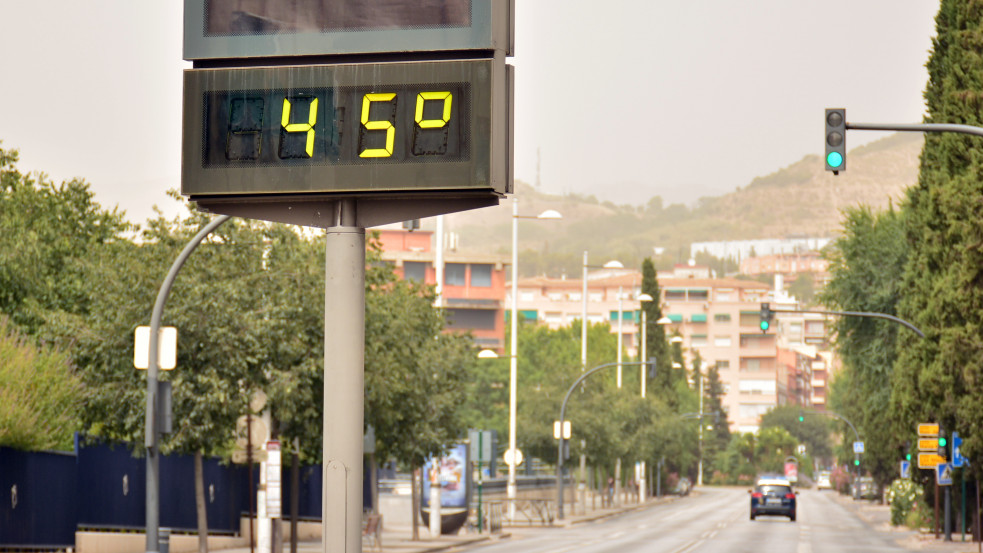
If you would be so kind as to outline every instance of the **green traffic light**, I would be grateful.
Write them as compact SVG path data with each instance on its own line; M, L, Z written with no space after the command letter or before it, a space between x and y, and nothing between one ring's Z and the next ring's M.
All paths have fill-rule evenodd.
M833 151L829 153L826 160L827 164L831 167L835 168L841 166L843 162L843 156L838 152Z
M947 443L947 441L945 437L940 436L938 439L938 443L939 447L946 447Z
M860 462L859 463L859 459L855 459L854 461L854 465L857 466L859 466Z
M765 320L761 320L759 325L761 330L765 331L769 330L770 326L770 325L769 321Z
M907 461L911 461L911 457L912 457L910 453L906 454L906 459Z
M804 418L801 414L798 419L800 423L804 421Z

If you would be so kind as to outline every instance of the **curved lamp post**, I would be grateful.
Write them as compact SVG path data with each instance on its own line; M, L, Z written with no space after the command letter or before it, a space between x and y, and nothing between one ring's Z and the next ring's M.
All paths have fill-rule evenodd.
M566 394L562 403L559 418L559 423L561 431L559 439L557 469L557 517L560 521L564 518L563 509L563 456L565 440L562 430L565 422L565 411L568 400L578 385L588 377L602 369L624 365L647 365L654 367L655 363L655 359L651 357L648 361L642 362L632 362L624 363L616 362L603 364L593 368L583 374L571 385Z

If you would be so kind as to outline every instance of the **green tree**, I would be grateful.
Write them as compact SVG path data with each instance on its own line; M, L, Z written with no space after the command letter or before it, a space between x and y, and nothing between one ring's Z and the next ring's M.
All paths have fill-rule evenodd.
M724 410L722 401L725 394L725 390L719 376L719 370L716 364L711 364L706 371L704 389L704 412L711 415L704 421L712 426L712 430L704 433L704 464L707 468L712 467L717 456L725 450L731 438L727 413Z
M775 408L762 416L760 424L761 429L775 427L784 429L800 443L806 445L806 450L813 458L831 460L832 451L830 439L830 426L828 417L809 409L794 405L783 405Z
M955 133L928 134L922 151L919 182L907 191L905 228L910 254L905 264L902 288L906 292L899 305L899 315L924 330L925 340L906 332L900 333L893 400L906 423L935 420L966 435L963 448L970 458L983 456L983 406L978 399L983 393L983 309L983 278L979 275L983 264L983 205L978 201L983 194L983 163L978 138ZM928 64L929 80L925 93L927 108L926 122L983 126L980 98L983 93L983 68L978 61L983 13L975 3L942 0L936 20L937 33ZM977 475L981 474L977 463L970 470Z
M119 240L124 233L132 229L118 210L103 210L94 200L88 184L78 179L56 185L41 174L34 176L23 174L17 171L18 151L0 149L0 233L4 238L0 244L0 312L7 314L15 325L30 335L36 334L50 312L85 313L88 308L91 291L82 269L83 262L104 245Z
M657 370L656 377L648 386L660 399L672 401L671 395L673 390L671 373L672 363L664 326L657 323L663 316L661 303L662 299L655 266L651 258L645 258L641 269L642 273L641 292L652 297L654 301L644 302L640 305L646 314L647 328L643 329L646 333L646 346L645 359L656 357L657 361Z
M51 449L71 450L82 397L81 383L75 374L68 354L50 346L35 347L30 339L18 332L6 318L0 317L0 446L32 451Z
M837 347L844 367L832 382L830 407L855 425L865 443L864 466L881 486L886 486L896 476L898 446L911 431L897 411L892 410L891 385L896 358L899 332L911 333L896 324L878 319L854 317L839 317L835 323ZM892 209L876 215L868 208L853 208L845 211L844 233L827 252L832 279L820 297L823 303L835 310L877 312L893 315L905 289L901 283L901 277L908 253L903 231L901 214ZM846 429L841 456L852 460L852 431Z

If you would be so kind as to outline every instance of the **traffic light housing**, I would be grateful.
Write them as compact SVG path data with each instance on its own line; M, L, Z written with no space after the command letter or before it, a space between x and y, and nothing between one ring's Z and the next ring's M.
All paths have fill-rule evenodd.
M948 441L947 441L945 429L940 425L939 429L938 440L938 455L944 458L948 458L948 454L947 449Z
M845 141L846 133L846 124L845 109L838 108L832 109L827 108L825 112L825 170L833 172L835 176L841 171L845 170L846 166L846 145Z
M657 372L657 360L656 356L650 356L647 362L648 370L648 378L651 380L656 378Z
M804 422L804 415L803 411L800 410L799 416L798 417L798 421L800 422Z
M770 309L770 303L761 303L760 318L759 327L762 333L766 333L770 329L773 316L773 313Z

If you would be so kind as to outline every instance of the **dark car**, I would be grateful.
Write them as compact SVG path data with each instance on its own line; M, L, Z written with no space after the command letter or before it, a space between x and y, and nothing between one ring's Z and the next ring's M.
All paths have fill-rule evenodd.
M750 504L750 519L754 520L758 515L771 515L788 516L793 523L796 519L796 493L792 489L788 481L779 479L760 479L753 490L748 490L751 495Z

